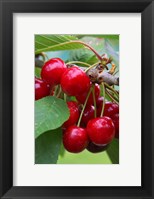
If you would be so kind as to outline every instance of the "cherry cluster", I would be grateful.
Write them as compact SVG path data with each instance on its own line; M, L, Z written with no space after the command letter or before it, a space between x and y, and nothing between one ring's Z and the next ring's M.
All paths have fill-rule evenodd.
M114 138L119 138L119 105L113 102L106 101L103 96L100 95L101 92L99 84L92 83L87 75L83 70L76 66L73 66L69 69L62 60L58 58L53 58L46 62L42 68L41 73L41 79L35 77L35 101L49 95L53 95L53 91L55 86L60 84L62 91L68 96L75 96L76 101L67 101L67 105L70 113L68 120L62 125L63 131L63 144L66 150L73 153L78 153L86 149L91 152L94 153L100 152L106 150ZM102 114L102 109L103 111L103 117Z

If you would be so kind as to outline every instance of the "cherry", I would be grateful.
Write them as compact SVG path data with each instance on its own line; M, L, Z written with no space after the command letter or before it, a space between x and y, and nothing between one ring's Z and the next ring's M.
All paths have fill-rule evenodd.
M79 68L74 66L66 70L65 72L62 76L61 81L61 85L63 92L70 96L74 96L79 95L85 93L89 90L90 86L90 80L89 78L84 71L83 71Z
M78 120L79 116L79 111L77 102L73 101L71 101L67 102L67 103L69 110L70 114L69 118L63 125L64 128L66 128L70 126L75 124Z
M105 105L104 112L104 116L112 117L114 114L119 113L119 105L118 105L115 103L110 102L106 102Z
M98 97L98 98L96 102L97 108L101 107L102 108L104 98L105 97L102 96Z
M94 110L95 110L94 106L90 105L91 106L86 107L84 111L82 116L81 123L82 125L86 126L89 121L89 120L94 118Z
M119 113L119 105L115 104L117 103L109 102L105 102L104 112L104 116L110 117L111 119L112 115L113 115L117 113ZM98 103L97 101L98 107L97 105L98 108L97 114L98 113L97 115L100 116L102 108L103 103L103 99L102 98L102 103Z
M112 116L112 120L115 126L115 137L118 138L119 138L119 114L117 114L119 113L115 114Z
M50 95L50 86L45 82L41 79L35 77L35 100L38 100L49 95Z
M42 68L41 75L42 79L48 83L53 86L54 85L56 85L60 83L61 78L62 74L66 71L67 68L64 62L64 61L59 58L53 58L49 60L44 64L44 66Z
M70 126L70 127L66 129L65 133L63 135L63 144L66 150L73 153L78 153L82 151L87 147L88 143L88 138L86 129L84 129L80 127L74 126Z
M88 93L87 91L86 93L84 93L80 95L76 95L77 100L81 103L84 104L85 101ZM95 99L97 103L98 98L100 95L100 86L97 84L95 84L94 92L95 94ZM87 104L88 105L94 105L93 96L92 91L88 99Z
M100 117L102 109L104 98L105 97L100 96L97 100L96 107L97 105L97 116Z
M50 95L53 96L55 91L55 89L52 89Z
M105 117L101 117L95 118L89 121L86 128L90 139L94 144L99 145L104 145L110 143L114 137L115 133L115 127L113 122L111 118L107 117L103 116Z
M109 146L109 144L104 145L100 146L97 145L92 142L89 142L89 143L86 149L90 152L95 153L97 153L105 151Z

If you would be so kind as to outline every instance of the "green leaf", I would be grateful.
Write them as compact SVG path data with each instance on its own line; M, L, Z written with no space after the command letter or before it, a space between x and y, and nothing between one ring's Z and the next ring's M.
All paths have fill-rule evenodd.
M35 139L43 133L47 131L55 129L61 126L69 117L69 111L66 102L64 102L64 100L57 98L53 96L49 96L36 101L35 102Z
M70 35L35 35L35 53L37 54L41 52L50 51L67 50L82 48L84 48L85 47L81 44L71 42L79 39L78 38L74 36Z
M41 68L35 67L35 76L39 78L40 78L41 70Z
M64 158L66 151L64 147L62 142L59 154L62 158L63 156Z
M89 64L93 64L99 61L95 54L90 50L86 48L87 49L80 49L72 50L70 53L69 61L78 61L85 62ZM100 38L97 38L89 37L86 36L81 39L80 40L86 43L91 46L101 55L105 53L105 40Z
M109 156L109 157L111 160L113 164L119 164L119 140L118 139L114 139L107 150L107 152Z
M116 50L115 45L115 41L109 40L105 40L105 49L108 56L109 57L111 57L113 61L116 65L118 68L119 66L119 54ZM119 40L118 42L118 47L119 45ZM118 48L117 50L119 50Z
M119 35L81 35L77 35L79 39L90 45L101 55L105 53L109 56L107 57L112 57L113 60L117 67L118 65L119 67ZM68 61L81 61L86 62L89 64L93 64L97 62L98 60L94 53L90 51L87 49L78 49L70 52L70 60Z
M57 163L59 153L61 144L62 136L62 132L60 128L58 129L54 129L56 130L46 132L40 136L35 140L35 164L53 164Z

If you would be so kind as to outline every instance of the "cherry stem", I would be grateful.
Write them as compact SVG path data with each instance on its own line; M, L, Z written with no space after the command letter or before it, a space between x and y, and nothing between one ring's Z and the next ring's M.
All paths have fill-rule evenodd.
M97 62L89 67L90 68L88 68L84 71L86 72L95 66L100 63L100 62L101 61Z
M118 69L114 74L113 72L113 76L115 76L119 71Z
M102 57L97 53L99 52L95 52L97 51L92 47L86 43L85 43L81 41L71 41L71 43L78 43L83 45L90 49L90 50L94 52L94 53L100 61L102 61Z
M102 85L103 95L104 99L103 100L102 108L100 117L102 117L104 113L105 101L105 95L106 95L104 83L102 81L101 87Z
M59 89L59 85L57 87L56 85L55 93L54 91L54 96L56 96Z
M46 58L46 54L42 52L37 55L42 57L44 62L45 62Z
M59 87L59 90L56 96L58 98L60 96L62 89L61 91L61 87Z
M116 90L111 87L106 83L104 83L107 88L115 93L118 98L119 96L119 95L116 91Z
M115 96L114 91L113 93L110 89L109 91L107 87L106 90L106 92L107 90L109 94L113 96L112 97L116 100L119 101L118 96Z
M119 104L117 100L110 94L112 93L109 93L106 89L106 92L110 99L112 100L117 104Z
M97 115L97 109L96 104L95 91L95 85L93 83L92 87L93 89L92 90L93 100L95 109L94 112L94 116L96 119Z
M72 61L67 63L66 64L66 65L73 64L79 64L84 65L88 67L91 67L91 65L87 63L78 61Z
M67 97L65 93L64 94L64 101L66 102L67 101Z
M99 52L95 52L97 51L92 47L86 43L83 42L78 40L73 40L75 41L70 41L55 45L53 47L57 46L57 47L69 44L73 43L77 43L81 44L85 46L92 51L93 51L93 52L97 57L100 61L102 61L102 57L97 53ZM41 51L49 51L49 49L53 49L52 48L50 45L49 47L43 48ZM39 50L35 52L36 54L41 53L40 50Z
M80 115L77 126L78 126L79 128L80 124L82 117L84 111L87 104L88 99L90 95L93 88L94 87L91 87L87 95L85 102L83 106L83 108Z

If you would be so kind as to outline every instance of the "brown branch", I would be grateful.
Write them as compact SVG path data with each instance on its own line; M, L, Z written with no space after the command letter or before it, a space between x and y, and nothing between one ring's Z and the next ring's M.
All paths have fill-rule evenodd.
M111 86L114 85L119 85L119 77L115 76L114 76L106 71L103 70L103 71L96 69L98 68L92 68L94 69L89 69L91 70L87 71L87 75L88 75L92 82L97 83L101 84L99 83L104 82Z

